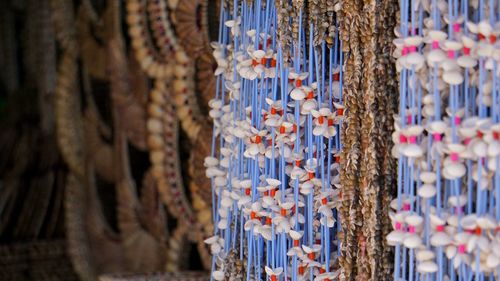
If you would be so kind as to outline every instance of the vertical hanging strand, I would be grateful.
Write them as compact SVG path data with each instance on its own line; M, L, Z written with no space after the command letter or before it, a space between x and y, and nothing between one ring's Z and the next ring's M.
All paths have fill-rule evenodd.
M377 7L379 27L377 29L376 39L377 49L380 53L377 57L377 66L375 71L377 79L374 80L375 85L377 113L375 116L376 129L378 130L377 135L376 151L378 152L377 163L379 174L380 191L377 193L379 206L377 207L378 227L376 231L379 241L375 241L380 256L379 268L376 272L375 280L390 280L393 270L393 260L392 249L387 243L385 237L391 230L391 222L388 214L390 203L395 192L395 187L396 183L394 173L396 170L396 162L391 153L393 144L391 136L394 129L394 122L393 117L397 110L398 95L396 82L394 78L397 74L391 56L393 50L394 28L396 24L397 9L398 5L396 0L381 0Z
M358 96L360 91L361 67L362 66L359 42L359 24L358 6L355 0L350 0L342 3L339 17L340 25L340 37L343 44L343 51L346 59L344 64L343 89L344 104L347 108L344 127L342 129L342 136L341 169L340 178L342 189L342 204L340 208L340 219L342 223L341 252L340 260L341 272L341 276L347 280L354 280L357 246L358 219L357 202L359 195L357 191L358 181L360 149L359 145L360 115L362 111Z
M361 133L360 137L361 149L360 174L360 207L363 225L358 238L358 256L357 265L358 271L357 280L373 280L377 265L378 258L375 254L375 241L377 238L375 234L378 220L376 215L377 197L379 190L379 185L377 178L379 172L376 161L377 155L375 150L378 140L376 136L375 125L375 115L377 114L375 104L375 79L376 56L377 52L375 27L378 20L375 7L375 0L364 0L363 5L362 14L364 15L361 19L363 23L360 40L363 60L362 89L359 96L363 104L364 109L361 116Z

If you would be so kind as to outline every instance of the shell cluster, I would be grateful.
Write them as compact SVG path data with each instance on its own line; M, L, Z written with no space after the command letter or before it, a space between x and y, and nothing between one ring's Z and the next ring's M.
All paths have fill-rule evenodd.
M281 1L235 1L233 8L223 7L220 19L219 41L212 43L214 57L216 61L217 96L209 102L209 114L213 121L212 155L205 158L206 175L212 180L214 236L205 239L213 255L211 279L216 280L335 280L339 274L337 258L339 250L337 235L340 225L337 219L337 209L341 198L339 169L341 142L340 129L345 118L341 92L341 59L339 55L339 39L335 29L324 25L317 30L313 23L334 13L325 5L312 2L316 16L309 24L305 19L308 8L304 1L293 1L291 8ZM329 29L333 38L328 45L324 40ZM289 31L290 26L282 23L291 21L294 29ZM238 259L240 264L235 270L234 261Z
M395 261L394 280L498 280L500 269L500 132L499 79L500 45L497 41L500 31L500 3L496 1L461 1L457 0L437 1L410 1L401 1L401 12L400 16L401 24L395 31L397 37L393 42L396 48L393 53L399 75L400 89L399 115L395 116L392 154L398 161L398 197L391 204L390 214L393 230L386 238L388 243L395 246Z

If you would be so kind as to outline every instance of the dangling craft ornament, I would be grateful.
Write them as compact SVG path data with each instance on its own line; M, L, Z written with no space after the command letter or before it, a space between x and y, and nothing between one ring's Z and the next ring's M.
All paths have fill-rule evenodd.
M330 45L325 42L327 27L314 25L329 14L326 5L314 4L318 19L306 21L307 6L301 1L294 1L291 7L281 1L221 1L219 41L212 43L214 57L217 63L216 97L210 101L210 115L214 123L211 156L205 158L206 173L212 183L212 215L214 219L214 236L205 240L213 254L211 280L335 280L339 274L337 233L340 227L337 216L337 208L340 203L339 153L341 148L340 128L344 119L341 90L341 62L338 34L333 34ZM293 22L292 31L286 22Z
M500 2L485 0L477 1L401 1L401 25L395 30L398 38L394 40L396 64L399 73L400 91L399 115L395 119L395 125L393 154L398 160L398 197L392 202L390 214L393 230L387 237L387 242L395 246L395 261L394 280L498 280L500 269L500 204L500 137L499 74L500 46L497 41L500 31Z

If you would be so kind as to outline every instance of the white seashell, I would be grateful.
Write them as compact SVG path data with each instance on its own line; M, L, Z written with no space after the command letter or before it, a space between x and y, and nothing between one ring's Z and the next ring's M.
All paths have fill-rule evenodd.
M421 197L426 199L434 197L436 194L436 188L434 185L430 184L423 184L418 190L418 195Z
M432 261L424 261L426 262L422 262L417 265L417 270L422 273L433 273L437 271L438 269L438 267L436 263Z
M446 221L450 227L451 227L455 229L457 228L459 223L458 218L458 216L456 215L453 215L449 216L446 220Z
M442 50L438 49L433 49L435 50L431 50L427 55L427 63L430 65L428 66L432 66L436 63L440 63L446 59L446 55Z
M486 37L490 36L493 30L492 26L486 21L481 21L480 23L479 21L478 28L479 32L485 36Z
M293 80L298 78L298 74L292 71L291 71L288 76L288 78Z
M467 230L471 230L476 228L478 219L476 215L474 214L470 214L464 217L460 220L460 224L463 228Z
M334 226L335 220L332 216L323 216L320 220L321 225L324 225L330 228Z
M274 275L281 275L282 271L283 273L283 268L281 267L277 267L279 268L274 269Z
M216 176L220 173L224 174L224 172L219 170L219 169L212 167L208 168L207 167L205 174L206 172L206 177L211 178Z
M309 74L308 72L304 72L299 74L298 75L298 79L303 80L307 78Z
M256 79L258 75L255 71L251 70L249 70L246 74L246 78L249 80L254 80Z
M466 24L467 27L471 33L477 34L479 30L477 25L475 23L468 21Z
M263 200L263 206L266 207L275 205L275 200L270 196L264 196L262 200Z
M227 227L227 219L221 219L218 223L218 228L221 229L226 229Z
M331 208L330 208L326 205L322 205L318 210L318 212L322 214L327 217L333 217L333 212Z
M446 252L446 256L448 259L452 259L455 256L457 252L457 248L455 246L451 245L447 247L446 246L445 254Z
M415 125L411 126L409 126L405 131L407 135L412 136L418 136L423 133L424 128L423 126Z
M471 235L466 243L466 251L470 253L471 252L475 249L478 243L478 237L476 235Z
M442 232L437 232L431 236L431 240L430 241L431 245L435 246L436 247L445 246L451 243L451 239L446 233Z
M406 63L410 64L408 65L418 66L423 64L424 62L424 56L421 54L417 52L413 52L415 53L411 53L406 56Z
M207 157L205 157L204 162L204 166L207 167L212 167L217 166L219 162L217 158L209 156Z
M428 37L434 41L441 41L446 40L448 34L440 30L430 30L428 34Z
M390 208L394 210L397 210L398 201L396 197L395 199L391 200L390 204ZM389 215L393 214L394 213L389 213Z
M403 148L402 154L407 157L416 158L420 157L423 155L423 151L421 147L419 145L415 144L407 144L409 145L405 145Z
M310 254L308 253L313 253L313 248L310 247L306 245L302 245L302 248L304 252Z
M326 107L323 107L319 109L320 114L324 116L329 116L331 113L330 109Z
M410 234L405 237L403 241L404 246L411 249L414 249L418 247L422 244L422 240L421 237L415 234Z
M489 254L486 260L486 264L489 268L494 269L496 269L500 264L500 258L496 256L493 254Z
M404 43L409 46L418 46L423 43L423 38L419 36L409 36L411 37L404 38Z
M420 173L420 179L425 183L433 184L436 180L436 173L427 171Z
M476 103L478 104L482 104L489 107L491 106L493 101L491 95L483 95L481 100L481 96L479 94L476 98Z
M313 135L316 136L321 136L326 132L327 128L326 124L323 126L315 126L313 130Z
M222 108L223 104L223 102L221 100L217 99L211 99L208 104L210 108L218 109Z
M215 236L210 237L204 240L204 244L205 243L209 245L214 243L218 241L219 237L220 236L215 235Z
M280 203L282 204L280 206L284 209L288 210L292 208L295 204L293 201L289 201L288 202Z
M306 100L303 105L303 110L305 113L309 113L311 110L316 108L316 104L314 100Z
M259 232L265 240L271 241L273 238L272 234L272 230L271 228L267 226L262 226L264 227L260 227Z
M462 42L465 47L472 48L476 45L476 43L473 39L468 37L464 35L462 35L461 38Z
M497 169L497 160L496 158L498 157L494 156L496 157L490 157L487 162L487 167L490 171L495 172Z
M300 255L302 254L302 250L298 247L293 247L289 249L287 253L287 256L291 257L293 256Z
M443 176L447 177L449 179L454 179L462 177L465 175L466 171L465 165L461 163L453 163L444 167L443 172Z
M259 76L265 71L265 67L261 64L260 64L256 66L255 65L254 70L257 75L258 76Z
M433 104L434 102L434 96L431 94L428 94L424 95L424 96L422 100L423 104L428 105Z
M395 230L394 230L387 235L386 239L388 243L388 244L393 246L397 244L401 244L403 242L404 236L405 236L403 232Z
M337 132L337 129L333 126L328 126L327 133L329 135L325 136L330 138L336 136Z
M497 237L495 241L494 239L490 245L492 249L492 251L491 252L496 255L496 256L500 258L500 239Z
M496 224L495 220L492 216L488 215L483 215L485 216L478 217L477 220L477 224L483 229L494 229L496 228Z
M479 118L474 116L475 117L470 117L465 119L462 123L462 127L467 128L474 128L474 129L478 126Z
M448 199L448 204L454 207L460 207L464 206L467 202L467 198L464 194L457 196L450 196Z
M487 150L488 148L485 142L481 141L478 141L474 143L472 147L472 150L476 156L481 157L485 157L487 154Z
M227 178L219 176L220 177L216 177L214 181L215 185L215 186L220 187L226 186L227 184Z
M266 181L268 184L274 187L276 187L281 184L281 181L276 179L271 178L267 178Z
M477 245L482 253L487 253L491 252L490 243L488 238L484 236L475 236L478 238L477 241Z
M253 182L249 179L245 179L247 180L243 180L239 182L240 188L250 188L252 183Z
M445 71L442 76L443 82L444 80L447 84L454 85L458 85L462 83L463 83L464 78L462 74L460 72L456 71Z
M435 214L431 213L430 216L430 220L433 225L444 225L446 221L446 220L440 217Z
M434 252L430 250L424 249L425 250L421 250L417 251L416 255L416 259L419 261L425 261L429 260L434 259L435 255Z
M434 28L434 22L431 17L428 17L424 18L424 22L425 28L426 26L429 30L430 29Z
M256 30L254 29L250 29L252 30L249 30L246 32L247 36L251 37L253 38L256 34Z
M212 273L212 277L217 281L221 281L224 280L225 276L224 272L217 270L219 271L215 271Z
M464 68L472 68L476 66L477 64L477 60L476 60L470 56L460 56L457 60L457 64Z
M455 60L450 59L446 59L440 65L444 72L445 71L459 71L460 69L460 67ZM439 84L438 85L439 87Z
M291 230L290 230L289 234L293 240L299 240L303 235L303 233L297 231Z
M414 215L409 215L405 218L405 222L410 225L413 226L417 226L421 224L423 222L423 218L421 216L413 214Z
M435 109L434 105L430 104L432 105L428 105L424 106L423 111L422 109L422 114L424 117L435 116Z
M451 50L456 51L461 49L463 45L462 44L461 42L450 40L446 40L443 45L445 50Z
M229 20L225 22L225 25L228 27L234 27L236 23L234 20Z
M493 52L494 52L494 48L492 45L486 44L479 44L478 47L477 51L477 55L481 57L488 57L492 56Z
M500 153L500 143L497 141L493 141L495 142L492 142L488 145L487 154L490 157L495 157L499 155ZM491 162L497 162L495 161L488 161Z
M212 109L209 111L209 115L212 119L216 119L221 117L223 113L222 112L222 111L216 109Z
M256 50L252 53L253 57L254 57L258 59L259 59L263 58L266 54L265 51L261 50Z

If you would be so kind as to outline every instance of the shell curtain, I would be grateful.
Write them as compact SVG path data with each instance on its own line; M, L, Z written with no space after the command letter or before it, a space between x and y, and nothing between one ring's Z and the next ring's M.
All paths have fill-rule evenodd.
M497 38L500 32L500 3L496 1L437 1L263 1L221 1L219 41L211 44L216 62L217 93L209 103L213 124L212 154L205 159L206 174L211 180L214 235L205 240L213 253L211 280L497 280L500 269L500 239L498 235L500 214L499 158L500 148L498 83L500 50Z
M10 100L27 100L23 92L36 91L38 104L15 113L0 139L3 156L0 162L0 240L10 236L25 239L65 237L64 247L80 280L124 280L120 273L131 272L130 278L163 280L270 281L328 280L481 281L500 280L500 12L500 0L107 0L31 0L1 2L0 35L1 89L5 89ZM41 163L36 165L18 155L30 154ZM26 17L23 28L16 27L20 14ZM199 273L185 272L193 269L210 271Z

